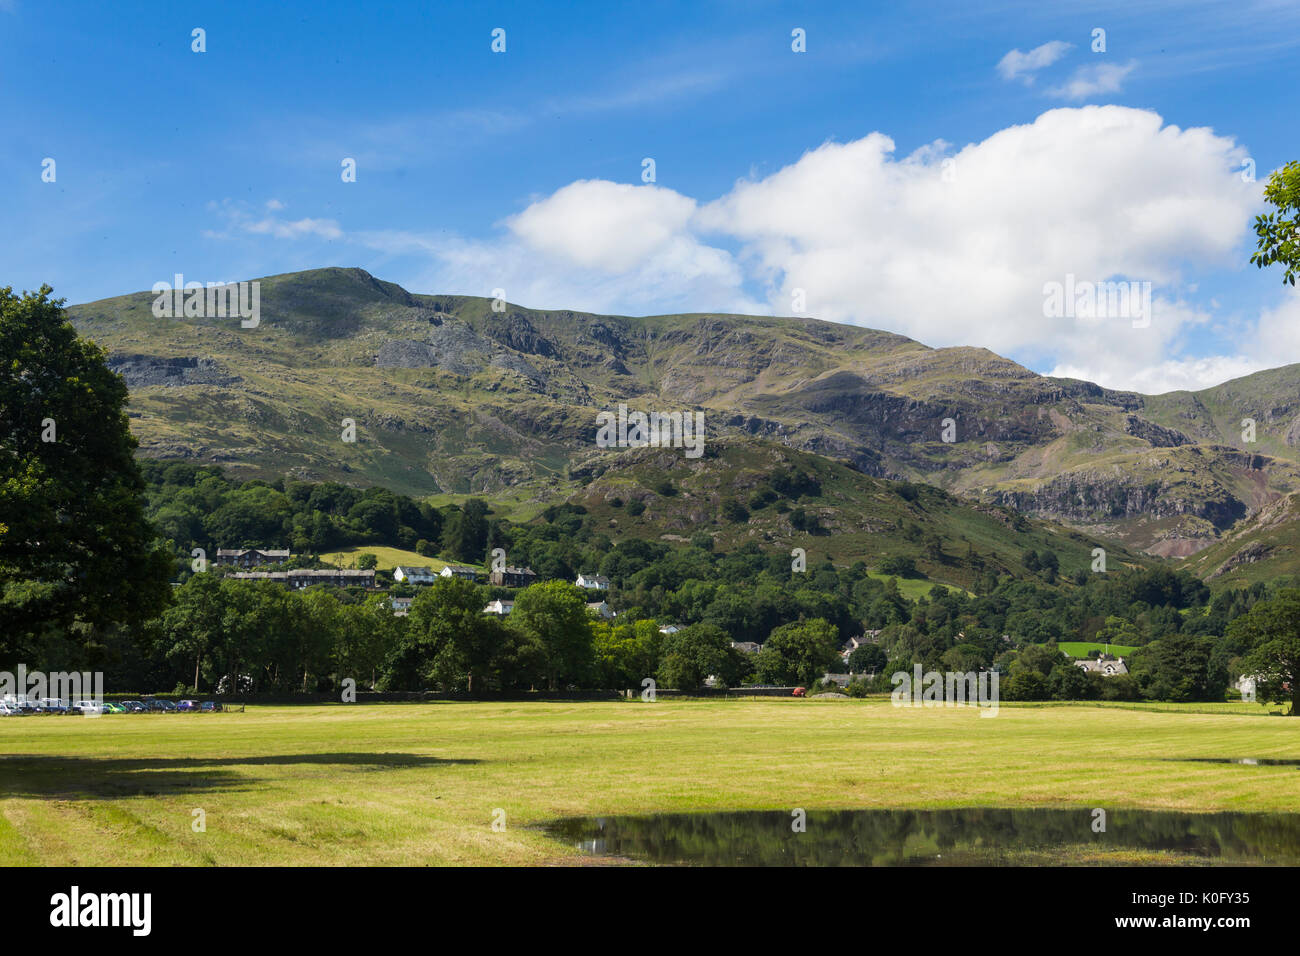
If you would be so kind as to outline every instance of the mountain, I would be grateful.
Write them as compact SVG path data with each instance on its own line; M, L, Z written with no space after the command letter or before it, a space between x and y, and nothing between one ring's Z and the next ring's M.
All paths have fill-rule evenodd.
M1270 582L1276 579L1294 577L1300 581L1300 494L1292 493L1271 502L1232 529L1219 541L1199 552L1188 560L1188 570L1207 581L1214 590Z
M704 411L709 442L770 443L844 462L861 475L924 482L960 495L1066 524L1158 555L1192 555L1265 506L1300 488L1300 365L1266 371L1202 391L1148 396L1038 374L982 348L932 348L892 333L810 319L707 314L634 317L530 309L471 296L414 294L358 269L329 268L260 279L261 324L248 330L233 318L156 318L152 293L137 293L69 308L78 330L103 345L132 390L131 417L144 456L222 463L234 474L336 479L428 495L484 494L505 502L548 502L585 494L597 463L619 453L596 447L596 414L622 404L647 412ZM1256 442L1243 441L1243 418L1256 420ZM344 418L356 423L356 442L343 442Z

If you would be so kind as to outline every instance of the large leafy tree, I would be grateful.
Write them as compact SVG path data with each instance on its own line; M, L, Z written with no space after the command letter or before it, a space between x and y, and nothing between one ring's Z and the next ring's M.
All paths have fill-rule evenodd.
M462 579L441 577L434 584L422 590L412 603L409 614L407 634L390 667L398 683L406 685L431 681L447 686L457 683L461 676L466 677L466 689L472 693L481 689L490 669L495 655L504 640L499 619L483 613L484 597L479 587Z
M1243 640L1250 649L1239 662L1241 673L1255 678L1257 696L1267 701L1291 703L1289 716L1300 716L1300 588L1282 589L1274 596L1259 602L1229 625L1227 636Z
M1271 174L1264 192L1265 198L1277 211L1256 216L1257 251L1251 255L1250 261L1260 268L1276 263L1284 264L1283 282L1294 286L1300 269L1300 161L1292 161Z
M102 349L79 337L47 285L37 292L15 295L10 287L0 288L0 656L12 655L30 640L56 630L85 631L148 619L159 613L167 599L170 559L158 545L143 512L143 482L133 457L135 445L126 417L127 388L107 366Z
M823 619L816 619L794 622L777 628L770 634L762 649L756 656L755 664L760 680L765 683L782 684L797 682L808 684L816 680L838 662L837 633L833 625Z
M593 620L586 607L586 596L583 590L565 581L549 581L530 586L518 594L514 609L507 620L509 627L536 639L545 648L547 678L551 689L557 689L568 683L583 684L591 678L595 667Z

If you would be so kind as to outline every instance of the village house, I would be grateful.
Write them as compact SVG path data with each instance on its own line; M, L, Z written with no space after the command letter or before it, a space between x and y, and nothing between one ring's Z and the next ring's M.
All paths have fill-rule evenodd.
M674 624L668 624L659 627L659 633L667 635L677 633L682 630L681 626Z
M429 585L434 583L438 576L429 567L398 566L394 567L393 577L395 581L415 585Z
M1105 677L1125 675L1129 673L1127 666L1122 658L1116 658L1105 654L1096 659L1079 659L1072 663L1089 673L1098 673Z
M577 577L575 582L576 586L586 589L593 589L603 591L609 590L610 584L609 580L605 577L597 574L588 574L580 573Z
M507 567L502 570L493 570L489 576L489 581L492 585L510 588L523 588L532 584L538 575L529 568Z
M509 614L513 610L515 602L497 599L487 604L484 609L484 613L497 615L503 617Z
M228 565L247 568L268 564L279 564L288 561L292 556L288 549L279 550L250 548L248 549L218 549L216 556L215 563L219 565Z
M615 618L616 614L605 601L599 601L597 602L588 602L586 605L588 611L604 619L610 619Z
M250 580L272 580L285 585L291 589L296 590L319 584L327 584L338 587L362 587L373 590L375 574L374 570L299 569L290 571L274 572L240 572L233 574L232 578Z
M477 581L478 575L478 569L467 565L448 564L439 573L441 577L448 578L457 578L467 580L471 582Z
M747 654L755 654L762 650L762 645L755 642L750 642L744 641L740 642L732 641L731 647Z
M393 611L396 616L407 616L413 598L407 597L392 597L390 600Z

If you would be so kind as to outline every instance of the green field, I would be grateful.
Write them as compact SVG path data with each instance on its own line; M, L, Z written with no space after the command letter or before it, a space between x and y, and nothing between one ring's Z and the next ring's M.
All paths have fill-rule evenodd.
M1107 652L1118 657L1127 657L1137 651L1136 647L1114 644L1109 645L1097 642L1058 642L1058 649L1072 658L1082 659L1087 657L1090 651Z
M250 707L246 713L8 718L0 722L0 855L7 863L60 865L543 864L586 860L533 827L569 815L736 809L936 807L1132 807L1195 810L1296 810L1296 768L1180 763L1186 757L1300 757L1299 722L1270 716L1255 704L1004 707L991 719L968 709L902 709L876 698L866 701L753 700L555 703L455 703ZM490 824L496 808L506 812L506 830L495 833ZM206 832L192 831L195 809L206 813Z
M377 570L391 570L398 565L420 567L428 567L435 571L440 571L447 565L446 561L397 548L377 545L363 545L320 555L322 562L345 568L354 567L358 555L369 552L377 557Z

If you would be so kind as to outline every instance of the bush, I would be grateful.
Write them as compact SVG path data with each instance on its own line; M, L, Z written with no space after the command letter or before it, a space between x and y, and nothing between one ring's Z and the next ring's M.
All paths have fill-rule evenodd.
M639 516L645 511L646 507L643 501L637 500L631 500L627 506L627 513L632 516Z

